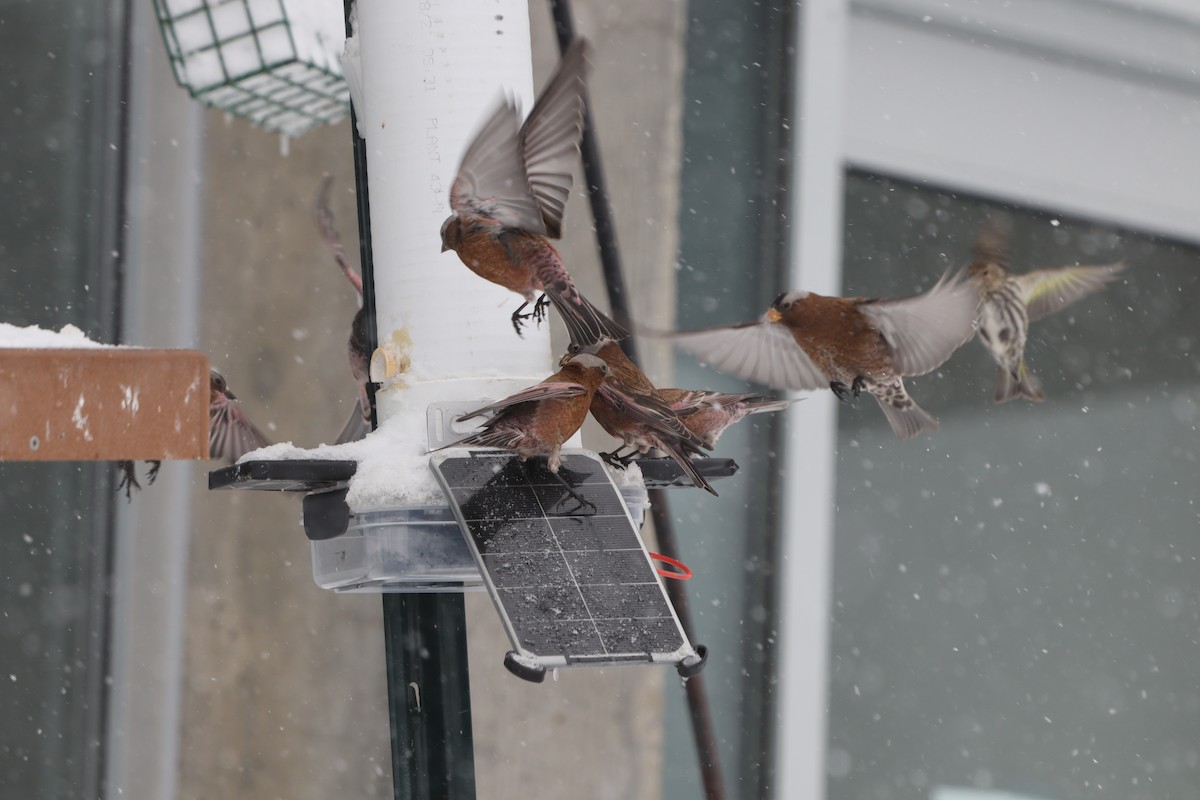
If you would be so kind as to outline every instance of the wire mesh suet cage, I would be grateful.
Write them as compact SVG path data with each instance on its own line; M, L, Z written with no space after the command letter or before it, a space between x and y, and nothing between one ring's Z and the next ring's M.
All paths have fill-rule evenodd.
M288 137L297 136L315 125L338 122L349 112L350 96L339 59L345 38L341 4L314 0L153 0L160 27L177 82L200 101Z

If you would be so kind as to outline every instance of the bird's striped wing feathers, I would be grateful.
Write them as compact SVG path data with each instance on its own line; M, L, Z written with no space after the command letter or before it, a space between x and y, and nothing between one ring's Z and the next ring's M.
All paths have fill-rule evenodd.
M520 149L518 131L520 111L514 99L506 98L489 118L466 151L451 190L450 202L452 210L494 219L500 224L538 234L546 233L541 211L529 188L529 183Z
M980 299L978 288L971 282L962 280L960 275L953 277L945 276L928 292L911 298L870 301L859 306L860 311L870 319L883 335L891 350L893 366L903 375L919 375L929 372L944 363L957 348L974 334Z
M543 90L519 133L519 145L530 192L539 208L545 225L545 236L560 238L563 213L569 195L583 127L585 74L588 47L585 39L576 39L564 54L551 80Z
M736 326L678 333L671 336L679 346L718 370L779 389L802 390L814 390L828 388L830 380L812 361L785 326L779 323L761 321Z
M596 391L602 396L621 414L646 427L661 437L689 440L694 438L666 403L653 396L615 385L612 381L604 381Z
M507 97L490 116L467 150L451 190L451 209L494 219L502 225L553 238L560 238L563 213L569 195L583 127L584 90L587 44L580 38L566 52L523 125L519 124L520 112L515 100Z
M247 452L270 445L270 441L249 419L234 400L219 395L218 400L210 404L209 437L209 458L234 462Z
M574 397L587 394L587 389L580 384L568 381L545 382L523 389L515 394L466 414L461 415L458 419L463 420L474 418L492 412L498 412L520 403L537 401L549 399Z
M1126 267L1123 262L1100 266L1075 266L1037 270L1015 277L1027 304L1028 316L1031 321L1047 316L1102 288L1107 283L1115 279Z

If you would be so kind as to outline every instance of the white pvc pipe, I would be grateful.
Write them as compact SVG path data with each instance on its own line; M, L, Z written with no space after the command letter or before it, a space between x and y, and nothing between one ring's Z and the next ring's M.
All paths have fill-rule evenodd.
M406 427L423 440L426 407L432 402L497 398L542 380L552 371L548 325L526 325L523 340L514 333L510 318L522 298L473 274L452 251L441 253L440 226L449 213L449 192L464 149L505 91L516 96L527 113L533 102L531 47L527 0L457 0L445 3L358 0L357 17L362 69L362 108L357 108L360 132L366 138L377 320L380 346L392 346L408 364L400 376L377 393L379 420Z

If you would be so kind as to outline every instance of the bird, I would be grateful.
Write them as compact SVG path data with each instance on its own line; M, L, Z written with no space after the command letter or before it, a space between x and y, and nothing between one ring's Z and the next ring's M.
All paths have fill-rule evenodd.
M737 325L670 334L680 346L717 369L782 390L816 390L829 387L842 401L865 390L875 397L898 439L905 440L938 428L938 422L914 402L904 386L903 377L925 374L940 366L974 333L979 302L978 289L959 274L946 273L929 291L911 298L840 298L796 289L779 295L760 320Z
M519 336L524 319L543 320L547 298L560 314L573 343L587 345L601 338L624 339L629 331L606 316L581 295L564 266L562 257L549 240L561 238L563 214L573 180L573 170L582 134L587 41L577 38L564 54L553 76L541 93L527 119L518 127L520 112L514 99L505 99L485 122L465 153L450 192L451 215L441 225L442 252L453 249L463 263L477 275L521 295L525 302L512 314L512 323ZM531 302L535 305L530 313L522 313Z
M236 395L229 389L225 377L215 369L210 369L209 443L210 458L222 460L232 463L248 452L272 444L265 434L254 425L239 405Z
M237 398L228 387L225 377L215 369L210 369L209 436L209 458L235 463L245 453L271 444L270 440L250 420L237 403ZM136 474L135 462L128 460L116 462L121 474L117 488L124 491L127 500L131 500L132 492L142 488ZM154 484L162 461L148 461L149 468L146 477L147 486Z
M608 372L608 367L602 359L589 354L577 354L565 359L559 371L537 384L513 395L460 416L458 422L495 412L493 416L483 423L483 430L440 448L471 446L499 447L514 452L524 461L534 457L546 457L548 471L557 476L561 465L561 448L563 443L577 432L585 420L594 394Z
M978 339L997 364L994 402L1003 403L1021 397L1040 403L1045 396L1040 382L1027 366L1024 357L1030 323L1062 309L1080 299L1099 290L1123 271L1126 265L1122 262L1096 266L1072 266L1040 269L1021 274L1012 274L1009 246L1011 223L1007 217L998 215L991 218L976 239L973 260L968 269L968 275L978 286L983 299L978 320Z
M357 402L335 443L340 444L361 439L372 431L370 395L368 390L370 354L367 327L367 312L363 302L363 278L349 263L336 228L334 215L328 201L333 179L329 175L322 181L314 208L314 217L323 239L339 267L356 292L360 308L353 318L347 351L349 366L357 387Z
M773 400L758 394L748 393L730 394L713 391L675 388L665 388L657 390L686 428L708 448L713 448L721 435L726 429L749 415L779 411L785 409L798 400Z
M700 438L691 432L659 391L637 365L625 355L618 343L612 340L603 340L580 350L598 356L608 366L608 374L592 399L590 409L593 417L608 434L622 441L622 446L603 456L610 464L625 465L633 458L657 449L665 453L677 463L694 485L716 496L716 492L691 461L691 455L702 455L707 448ZM627 446L634 452L622 458L618 453ZM573 344L564 360L576 349Z

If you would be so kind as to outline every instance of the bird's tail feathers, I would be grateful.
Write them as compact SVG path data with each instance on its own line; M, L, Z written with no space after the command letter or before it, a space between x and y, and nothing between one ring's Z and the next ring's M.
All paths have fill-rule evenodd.
M1000 365L996 367L997 381L994 399L996 403L1003 403L1022 397L1035 402L1041 402L1045 398L1040 382L1027 366L1023 358L1018 367L1015 375Z
M559 313L569 333L571 344L585 347L593 345L604 339L619 341L628 337L630 332L598 309L577 291L561 292L547 287L546 294Z
M718 496L718 494L704 477L698 471L688 454L690 448L677 442L659 442L658 447L675 461L696 487L703 489L714 496ZM701 451L695 450L698 455Z
M926 431L933 432L939 429L938 421L921 408L914 402L903 408L896 407L882 398L875 397L897 437L901 440L909 440Z

